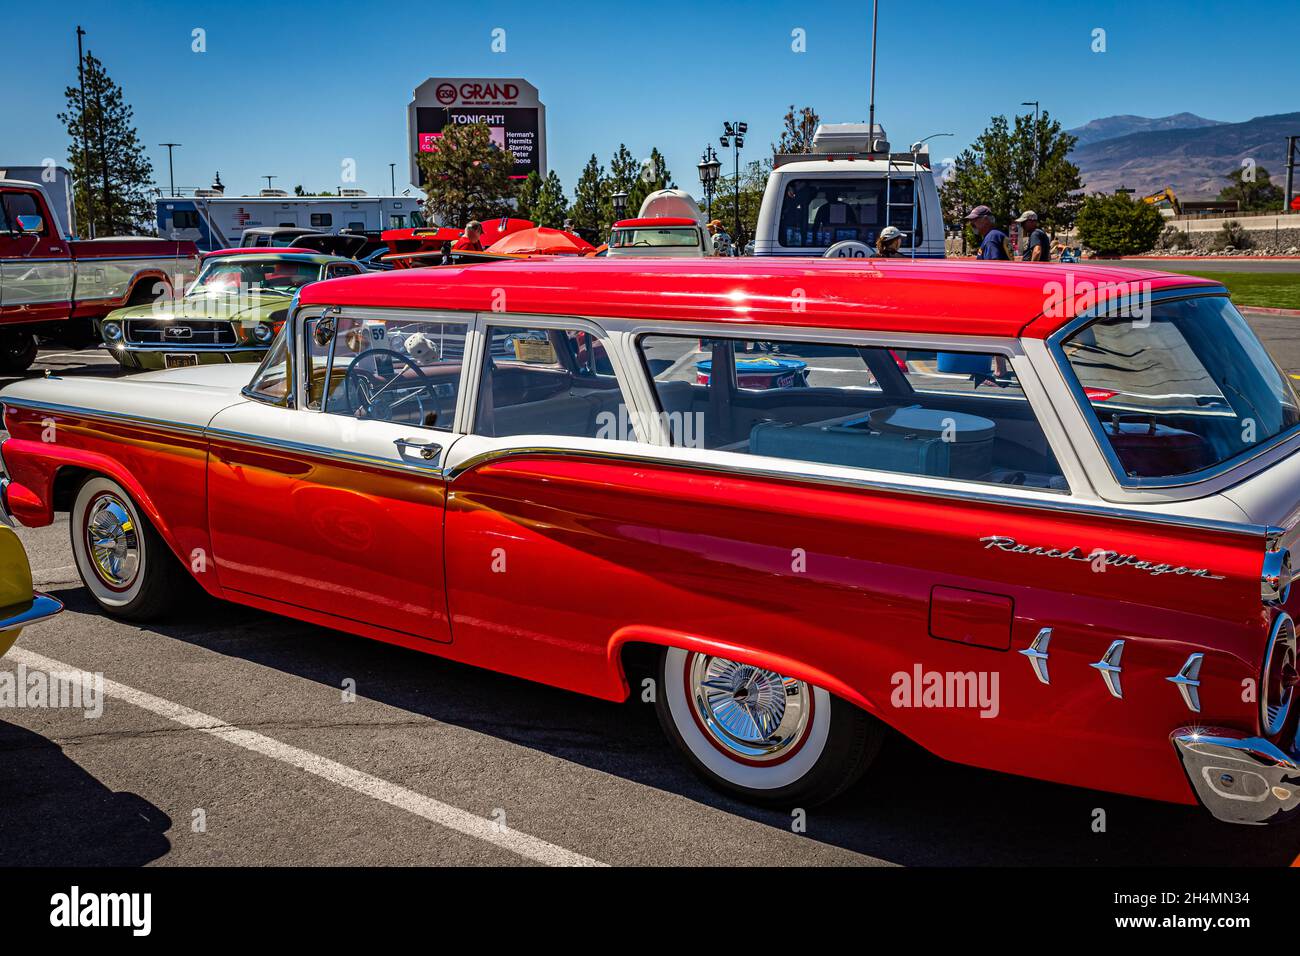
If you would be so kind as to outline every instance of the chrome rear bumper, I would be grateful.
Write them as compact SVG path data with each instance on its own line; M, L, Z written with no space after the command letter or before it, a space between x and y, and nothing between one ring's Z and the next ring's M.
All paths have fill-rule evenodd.
M28 626L52 618L64 609L63 602L49 595L36 591L30 601L0 609L0 632Z
M1295 817L1300 806L1300 757L1263 738L1221 728L1182 727L1173 733L1171 739L1198 800L1215 818L1227 822L1249 824L1277 824Z

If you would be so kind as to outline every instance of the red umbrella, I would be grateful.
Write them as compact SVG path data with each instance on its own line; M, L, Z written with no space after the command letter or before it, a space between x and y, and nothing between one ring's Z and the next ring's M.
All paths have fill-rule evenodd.
M536 227L511 233L487 248L487 252L520 255L584 255L594 248L579 236L565 231L546 227Z

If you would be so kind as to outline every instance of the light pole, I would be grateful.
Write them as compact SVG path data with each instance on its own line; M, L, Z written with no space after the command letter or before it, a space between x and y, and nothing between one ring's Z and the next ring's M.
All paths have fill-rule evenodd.
M263 178L267 180L267 188L269 191L272 187L272 181L274 178L278 178L278 176L268 175L264 175L260 178Z
M712 221L711 208L711 202L714 190L719 177L721 165L712 146L708 145L697 168L698 168L700 181L704 190L706 201L707 218Z
M174 176L173 153L174 148L181 146L183 144L167 142L158 145L168 148L170 195L175 198L176 194L174 182Z
M730 146L733 151L734 175L735 173L734 192L735 205L734 212L734 221L733 248L741 245L740 212L739 167L739 152L743 147L748 125L744 122L730 122L724 121L724 131L719 140L721 146L725 149Z
M390 171L390 195L396 195L395 184L395 163L389 163Z
M628 193L621 190L612 194L612 200L615 222L622 220L625 214Z
M89 180L89 159L84 64L84 58L82 50L82 38L87 32L78 25L76 30L78 53L78 69L80 93L81 116L80 120L82 145L82 184L85 191L87 223L90 238L95 238L96 233L93 206L93 200Z
M1039 101L1023 101L1021 105L1034 107L1034 124L1032 132L1033 154L1033 170L1036 177L1038 169L1039 155L1039 141L1038 132L1040 105Z

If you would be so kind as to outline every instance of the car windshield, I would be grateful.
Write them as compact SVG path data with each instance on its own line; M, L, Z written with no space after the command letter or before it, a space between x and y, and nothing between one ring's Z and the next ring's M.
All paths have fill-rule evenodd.
M1146 316L1105 317L1083 328L1062 342L1063 352L1082 392L1095 427L1102 433L1123 478L1171 478L1204 472L1246 454L1300 424L1300 403L1290 381L1276 366L1244 319L1225 297L1213 296L1147 305Z
M320 266L316 262L275 258L258 258L253 255L211 260L203 269L188 294L195 294L267 292L292 295L304 286L320 278Z
M779 220L778 243L783 246L824 248L841 241L852 240L874 245L879 232L887 225L892 225L904 232L903 247L909 248L914 227L918 244L922 238L921 217L917 216L914 226L913 196L915 180L907 176L894 176L888 184L883 176L872 178L834 178L826 177L790 180L785 186Z
M616 248L643 247L696 247L700 245L697 228L692 227L658 228L627 228L614 230L611 245Z

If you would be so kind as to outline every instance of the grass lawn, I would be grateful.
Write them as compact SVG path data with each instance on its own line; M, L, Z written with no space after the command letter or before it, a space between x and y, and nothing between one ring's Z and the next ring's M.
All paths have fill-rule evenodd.
M1251 306L1273 308L1300 309L1300 272L1290 273L1261 273L1217 272L1176 268L1173 263L1162 264L1161 269L1204 277L1220 283L1229 290L1232 300L1238 307Z

